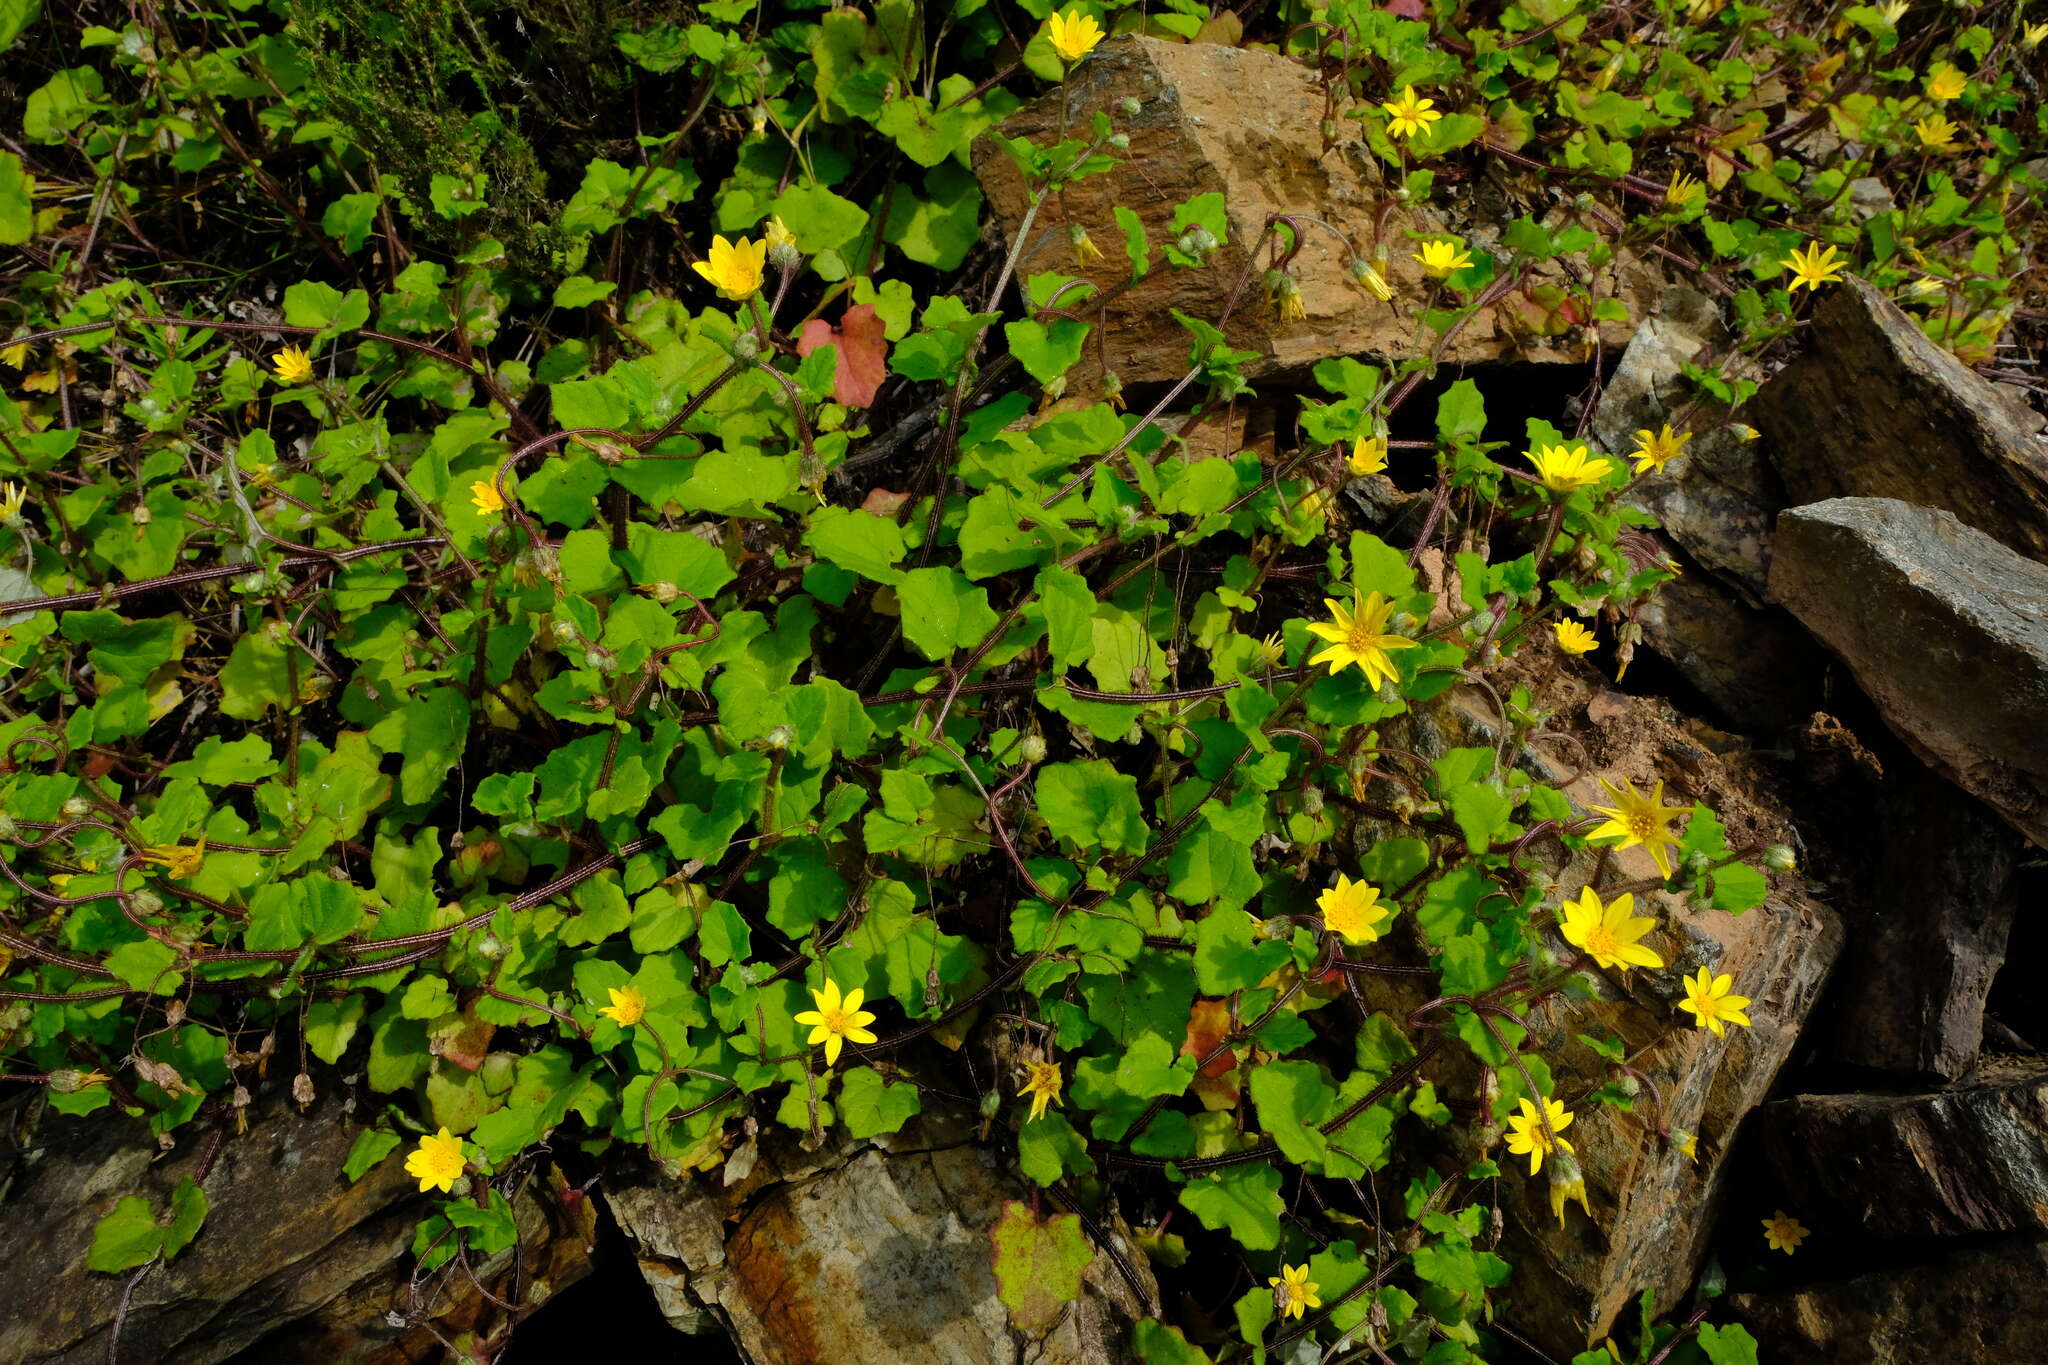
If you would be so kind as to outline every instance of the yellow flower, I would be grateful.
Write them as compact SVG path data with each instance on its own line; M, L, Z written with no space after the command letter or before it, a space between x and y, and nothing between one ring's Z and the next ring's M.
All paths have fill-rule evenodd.
M16 370L23 370L26 366L29 348L26 342L17 342L0 348L0 363L4 363Z
M779 246L796 246L796 237L783 223L779 216L772 216L763 229L765 246L771 248Z
M278 382L293 385L304 383L314 378L314 367L308 351L298 346L288 346L276 353L271 361Z
M756 243L743 237L731 243L721 235L715 235L708 260L693 262L693 269L716 288L722 297L731 300L744 300L758 291L762 280L768 244L765 240Z
M2022 45L2030 50L2039 47L2048 36L2048 20L2037 23L2030 23L2025 25L2022 32Z
M1578 621L1558 621L1554 627L1555 638L1560 649L1569 655L1585 655L1598 647L1598 640L1592 631Z
M1954 149L1958 125L1944 116L1936 114L1918 121L1913 125L1921 143L1926 149L1946 152Z
M1633 916L1633 894L1625 892L1603 908L1600 898L1591 886L1586 886L1576 902L1565 901L1559 929L1566 941L1589 955L1600 968L1625 972L1634 965L1655 969L1665 966L1662 957L1640 944L1639 940L1657 924L1654 918Z
M471 490L475 507L480 515L493 515L503 510L507 504L493 482L488 480L481 480L472 483Z
M1685 445L1692 439L1692 433L1675 433L1668 422L1657 433L1643 428L1636 432L1637 448L1632 454L1635 473L1640 474L1652 471L1661 472L1668 463L1683 454Z
M1385 276L1375 263L1359 259L1352 262L1351 269L1354 278L1382 302L1390 302L1394 291Z
M1049 1105L1059 1105L1062 1082L1061 1068L1055 1063L1030 1061L1025 1063L1028 1074L1027 1081L1018 1094L1020 1098L1028 1096L1033 1100L1029 1118L1035 1120L1042 1117Z
M1645 797L1625 778L1619 789L1603 777L1599 783L1616 803L1613 807L1591 806L1592 810L1609 818L1588 835L1590 841L1619 838L1619 848L1641 845L1647 849L1662 876L1668 879L1672 874L1674 865L1670 852L1681 840L1669 827L1672 821L1688 813L1688 807L1665 807L1660 804L1664 785L1660 779L1651 793Z
M1316 1296L1320 1285L1307 1279L1311 1267L1306 1264L1296 1267L1286 1266L1283 1261L1281 1277L1269 1277L1269 1284L1274 1290L1274 1301L1280 1317L1301 1318L1306 1310L1320 1308L1321 1300Z
M1697 1164L1697 1135L1680 1130L1672 1132L1670 1140L1674 1143L1689 1162Z
M1047 19L1048 37L1057 55L1066 63L1078 62L1096 47L1106 34L1094 17L1074 8L1062 13L1055 12Z
M1352 475L1361 477L1386 470L1388 458L1388 439L1382 436L1362 436L1355 439L1347 464Z
M1427 132L1430 124L1442 118L1442 114L1434 109L1433 99L1417 97L1412 86L1407 86L1396 100L1382 103L1382 107L1389 117L1387 130L1390 137L1398 138Z
M1953 65L1944 62L1938 64L1929 72L1926 83L1926 92L1929 98L1939 102L1947 102L1963 94L1967 86L1967 77Z
M607 988L611 1003L597 1012L625 1027L631 1027L641 1022L645 1015L646 1001L643 993L636 987L629 985L623 989Z
M1795 1218L1778 1209L1771 1218L1762 1220L1770 1249L1784 1252L1788 1255L1793 1254L1809 1234L1808 1230Z
M1461 242L1455 239L1441 238L1423 242L1421 251L1412 257L1422 264L1427 274L1433 278L1443 278L1470 265L1471 258Z
M1704 196L1704 186L1698 179L1674 169L1663 199L1668 207L1675 210L1684 210L1696 197Z
M1838 258L1836 247L1810 244L1803 253L1797 248L1780 264L1792 270L1794 277L1789 289L1794 292L1802 285L1816 292L1820 285L1841 280L1841 262Z
M1306 319L1305 301L1298 283L1289 275L1282 273L1270 286L1282 323L1301 321Z
M174 880L182 880L193 876L200 868L203 861L205 840L203 836L197 845L163 845L150 847L145 856L150 860L162 864L165 868L165 875Z
M1725 1025L1751 1026L1744 1008L1752 1002L1750 998L1732 993L1733 979L1731 974L1711 975L1707 968L1701 967L1695 976L1684 978L1687 998L1679 1002L1679 1007L1694 1015L1696 1026L1709 1029L1718 1038L1725 1037Z
M15 526L21 522L27 495L26 490L10 481L0 483L0 525Z
M1368 944L1381 937L1380 927L1389 918L1391 907L1380 902L1380 890L1362 880L1354 882L1340 872L1335 887L1321 892L1317 902L1325 928L1352 944Z
M1592 1216L1583 1173L1575 1157L1568 1151L1557 1153L1554 1158L1549 1179L1550 1205L1561 1229L1565 1226L1564 1210L1567 1203L1576 1199L1590 1220Z
M1878 11L1888 25L1895 28L1909 9L1909 0L1886 0L1886 2L1877 6Z
M1556 1148L1552 1147L1552 1133L1562 1133L1573 1121L1574 1116L1556 1099L1544 1101L1551 1132L1545 1132L1539 1110L1525 1097L1520 1100L1521 1113L1508 1116L1510 1131L1505 1141L1510 1154L1530 1156L1530 1175L1539 1174L1545 1155L1560 1149L1567 1154L1574 1151L1572 1145L1560 1136L1555 1138Z
M444 1124L436 1135L421 1137L415 1151L407 1156L405 1166L407 1174L418 1179L422 1193L438 1188L443 1193L450 1192L456 1179L462 1176L467 1164L462 1142Z
M1730 425L1730 429L1738 439L1746 443L1753 442L1761 438L1761 433L1755 428L1746 424L1735 423Z
M1333 619L1328 623L1309 623L1308 631L1332 644L1310 659L1311 666L1328 662L1332 675L1355 663L1366 676L1370 687L1378 688L1382 681L1393 682L1399 677L1389 655L1390 651L1416 647L1417 641L1384 632L1394 604L1378 592L1357 596L1355 613L1331 598L1324 601Z
M813 1026L807 1043L824 1045L827 1067L834 1065L845 1042L849 1040L857 1044L873 1044L878 1038L864 1026L875 1021L876 1014L859 1009L864 992L858 988L842 996L836 983L827 978L823 989L811 991L817 1009L793 1015L793 1023Z
M1085 267L1095 261L1102 259L1103 254L1099 247L1095 244L1084 226L1078 222L1069 222L1067 232L1070 248L1077 266Z
M1597 484L1612 471L1612 464L1604 458L1590 456L1585 444L1572 445L1546 445L1527 455L1545 486L1555 492L1566 493Z

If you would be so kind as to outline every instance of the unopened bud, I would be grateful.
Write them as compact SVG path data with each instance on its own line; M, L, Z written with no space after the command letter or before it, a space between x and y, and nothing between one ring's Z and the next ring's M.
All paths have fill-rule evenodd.
M61 815L68 820L82 819L92 812L92 804L83 797L73 797L65 801L60 810Z
M145 918L161 913L165 907L161 897L146 888L130 893L129 902L131 909L138 915Z
M46 1085L53 1094L72 1094L92 1084L100 1084L105 1078L93 1073L87 1073L68 1068L51 1071L46 1078Z
M1320 815L1325 807L1324 794L1319 786L1311 785L1302 794L1302 804L1304 812L1312 817Z
M144 505L139 504L131 511L131 522L138 527L146 527L152 523L153 517L148 508Z
M503 942L496 936L487 934L478 943L475 950L478 955L488 960L495 960L503 956L505 949Z
M1684 866L1688 875L1696 878L1704 875L1711 870L1714 861L1704 850L1695 850L1685 858Z
M1130 140L1128 134L1120 132L1112 135L1107 141L1111 149L1120 153L1128 152L1130 145Z
M12 817L0 811L0 839L13 839L17 831L17 827Z
M1024 762L1032 764L1043 762L1047 754L1047 743L1041 734L1031 733L1023 736L1019 743L1019 754Z
M756 360L760 354L760 339L751 331L742 331L734 337L731 346L731 355L735 361L746 363Z
M1616 1084L1622 1094L1632 1099L1640 1094L1642 1088L1641 1083L1633 1074L1623 1073Z
M771 729L765 739L765 744L769 749L777 751L786 751L792 746L796 737L794 730L789 725L777 725Z
M563 645L575 644L579 634L574 626L570 621L558 619L551 624L551 632L556 642Z
M673 602L682 594L677 584L663 580L642 586L641 591L650 598L660 604L665 605Z
M608 651L600 647L593 646L585 651L583 658L585 669L607 675L615 672L618 666L616 658Z
M1141 112L1142 106L1137 98L1127 96L1120 101L1118 107L1121 114L1127 118L1134 118Z
M456 1199L466 1199L471 1195L473 1188L472 1182L467 1175L456 1177L448 1191L450 1197Z
M1793 850L1785 845L1779 844L1767 847L1763 854L1763 861L1767 870L1780 873L1794 871L1798 864Z
M779 240L770 245L767 255L768 262L779 270L793 269L801 265L803 258L800 249L791 241Z

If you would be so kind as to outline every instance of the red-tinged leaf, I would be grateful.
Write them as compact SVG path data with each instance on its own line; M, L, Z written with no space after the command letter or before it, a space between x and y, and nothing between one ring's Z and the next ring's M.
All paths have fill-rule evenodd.
M839 402L858 409L870 405L885 376L888 347L884 323L872 305L861 304L847 309L837 327L815 318L804 325L796 346L800 357L805 357L827 344L837 347L833 397Z
M861 506L861 511L878 516L893 517L909 499L908 492L898 492L881 488L874 488L869 491Z
M1384 11L1403 19L1419 20L1425 18L1425 10L1422 0L1387 0L1381 7Z
M1077 1214L1059 1214L1040 1222L1023 1202L1009 1201L990 1232L1000 1300L1010 1309L1013 1323L1021 1332L1034 1333L1053 1326L1067 1306L1079 1297L1083 1274L1094 1259Z
M1197 999L1191 1007L1186 1040L1180 1053L1200 1059L1205 1057L1231 1032L1228 1005L1222 1000ZM1238 1065L1234 1050L1228 1050L1202 1068L1201 1075L1212 1078L1227 1075Z

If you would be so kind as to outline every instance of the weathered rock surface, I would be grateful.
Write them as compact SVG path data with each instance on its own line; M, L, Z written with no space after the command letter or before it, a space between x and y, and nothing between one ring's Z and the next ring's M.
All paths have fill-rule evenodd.
M1269 213L1299 213L1322 218L1349 237L1351 250L1329 232L1310 224L1292 266L1308 317L1284 325L1260 291L1270 251L1262 250L1225 330L1230 345L1262 356L1244 368L1248 376L1297 370L1333 354L1413 356L1431 343L1416 317L1430 291L1409 233L1455 232L1482 247L1498 239L1500 227L1528 209L1498 204L1476 207L1468 220L1448 221L1436 206L1388 214L1385 242L1394 303L1382 303L1355 281L1348 269L1352 250L1370 259L1391 188L1362 142L1348 139L1324 150L1325 96L1309 68L1270 52L1133 37L1104 42L1064 85L1012 117L1002 131L1047 143L1128 97L1141 102L1139 115L1116 124L1132 141L1124 166L1078 182L1039 213L1018 274L1056 269L1106 286L1127 279L1130 270L1112 208L1123 204L1140 215L1152 244L1153 273L1107 307L1108 366L1126 383L1177 379L1187 370L1192 337L1168 312L1174 308L1213 324L1262 236ZM1444 354L1450 363L1582 361L1585 334L1516 291L1464 327ZM1186 199L1211 191L1227 193L1230 237L1204 270L1175 270L1163 264L1158 250L1176 237L1172 210ZM1006 238L1013 241L1030 199L1008 154L984 140L975 150L975 168ZM1621 296L1638 319L1655 311L1657 276L1638 262L1621 271ZM1079 223L1105 253L1104 260L1077 267L1068 248L1068 223ZM1091 393L1100 368L1093 340L1069 378L1069 393ZM1636 323L1602 323L1604 342L1618 352Z
M417 1305L408 1288L406 1253L426 1204L395 1154L351 1185L340 1170L358 1129L325 1106L309 1115L256 1109L248 1133L227 1136L202 1187L210 1206L206 1228L173 1262L152 1269L136 1283L119 1336L118 1357L110 1352L113 1324L128 1276L92 1273L84 1266L94 1224L127 1195L149 1196L160 1210L180 1178L197 1174L208 1139L202 1132L153 1162L154 1145L140 1127L103 1112L82 1118L61 1118L29 1100L12 1109L11 1143L0 1182L0 1237L11 1252L0 1259L0 1359L19 1365L101 1365L110 1360L203 1365L250 1352L250 1358L393 1364L444 1360L443 1338L496 1333L506 1321L456 1266L422 1280ZM586 1274L591 1211L586 1203L567 1216L524 1192L514 1202L523 1241L519 1265L510 1252L474 1270L494 1295L520 1305L536 1303Z
M1907 1095L1860 1094L1799 1096L1766 1106L1761 1122L1774 1166L1805 1210L1826 1211L1835 1222L1879 1237L1946 1236L1993 1232L2048 1230L2048 1058L1989 1058L1974 1076L1954 1089Z
M1926 762L1978 797L2034 842L2048 845L2048 650L2048 567L2023 557L1945 512L1880 498L1843 498L1789 510L1778 519L1770 593L1843 660L1894 731Z
M1851 939L1838 973L1827 1024L1836 1057L1853 1065L1880 1069L1911 1080L1938 1083L1955 1080L1975 1064L1983 1040L1985 1000L2005 956L2018 898L2014 880L2024 841L1976 800L1922 769L1894 773L1887 784L1874 865L1861 893L1845 914Z
M1947 1365L2011 1365L2048 1359L2048 1238L2026 1238L1958 1250L1930 1262L1777 1293L1735 1295L1728 1301L1760 1341L1773 1365L1918 1365L1935 1360Z
M1727 721L1749 734L1774 735L1805 722L1826 700L1824 669L1831 662L1825 652L1782 609L1754 607L1704 574L1688 574L1663 585L1639 617L1646 646L1670 662Z
M1633 1115L1587 1105L1571 1129L1595 1216L1590 1220L1573 1212L1559 1228L1543 1180L1512 1179L1499 1186L1509 1232L1502 1253L1515 1266L1513 1323L1558 1357L1567 1358L1602 1339L1643 1289L1669 1304L1684 1295L1705 1253L1726 1188L1725 1158L1744 1119L1765 1099L1818 1001L1843 940L1835 912L1786 886L1745 915L1688 909L1660 892L1637 893L1637 913L1655 915L1662 927L1646 941L1667 960L1665 970L1607 977L1602 997L1541 1020L1532 1046L1553 1062L1563 1091L1608 1078L1601 1064L1575 1039L1579 1033L1620 1037L1658 1093L1643 1095ZM1597 772L1648 783L1665 778L1669 804L1698 799L1718 811L1735 844L1782 838L1782 814L1759 807L1738 780L1680 730L1663 702L1612 694L1610 721L1579 730ZM1389 728L1399 742L1429 757L1453 745L1494 742L1496 714L1483 695L1459 688ZM1703 967L1734 975L1736 992L1752 997L1751 1024L1717 1039L1678 1008L1683 976ZM1583 704L1586 682L1566 671L1535 681L1537 707L1562 715ZM1552 782L1569 778L1580 767L1566 751L1537 742L1524 762ZM1614 852L1607 875L1618 883L1656 874L1642 848ZM1573 892L1592 874L1599 854L1588 852L1558 870L1558 886ZM1696 1162L1654 1132L1659 1106L1667 1128L1697 1135ZM1592 776L1584 774L1566 789L1579 805L1606 800Z
M2041 437L2042 419L2009 391L1985 380L1927 338L1910 317L1865 281L1852 277L1829 289L1815 309L1809 350L1762 388L1746 411L1771 444L1793 504L1850 496L1887 497L1945 510L2034 560L2048 560L2048 444Z
M922 1365L1025 1359L1050 1365L1114 1365L1125 1360L1130 1323L1145 1312L1107 1255L1099 1251L1068 1314L1041 1339L1028 1342L1015 1331L996 1291L989 1231L1007 1201L1025 1196L998 1152L976 1146L965 1128L943 1134L922 1119L881 1144L847 1141L812 1154L781 1138L766 1144L746 1176L727 1188L711 1177L607 1180L607 1197L670 1321L687 1332L728 1328L751 1365L818 1365L857 1360ZM1122 1253L1156 1303L1144 1255L1115 1229Z

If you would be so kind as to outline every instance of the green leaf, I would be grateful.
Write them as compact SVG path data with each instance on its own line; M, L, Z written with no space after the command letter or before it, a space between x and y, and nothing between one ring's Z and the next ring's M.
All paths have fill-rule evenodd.
M105 959L104 966L133 989L161 994L174 993L182 983L184 974L170 969L180 960L177 951L156 939L147 938L122 945Z
M1092 1170L1092 1163L1087 1153L1086 1141L1064 1116L1050 1111L1040 1117L1023 1122L1018 1134L1018 1161L1025 1175L1041 1186L1050 1186L1069 1174L1080 1175Z
M1009 1201L991 1231L994 1268L1002 1301L1010 1310L1013 1323L1019 1331L1032 1335L1051 1327L1079 1295L1082 1277L1095 1257L1076 1214L1058 1214L1041 1221L1022 1202Z
M1697 1341L1712 1365L1758 1365L1758 1344L1746 1328L1739 1324L1730 1324L1726 1326L1705 1325L1700 1328Z
M1283 940L1254 940L1259 921L1241 909L1214 908L1197 924L1195 961L1198 987L1204 995L1221 996L1256 985L1291 956L1288 943Z
M1305 1061L1271 1061L1254 1070L1251 1083L1252 1098L1257 1107L1261 1127L1272 1136L1288 1160L1297 1164L1319 1163L1327 1156L1327 1139L1314 1126L1331 1112L1336 1090L1323 1079L1319 1066Z
M372 1128L360 1133L352 1144L343 1164L343 1173L352 1184L386 1159L402 1143L398 1135L380 1128Z
M95 1224L91 1246L87 1255L88 1269L104 1273L114 1273L135 1268L151 1261L164 1249L165 1229L158 1224L156 1214L147 1200L136 1196L121 1198L114 1210Z
M934 662L948 658L954 650L978 644L997 623L998 618L990 606L986 591L969 583L956 569L929 566L907 572L896 589L905 637Z
M842 1078L837 1103L839 1116L851 1136L857 1139L867 1139L881 1134L898 1132L908 1120L920 1111L920 1092L914 1084L889 1083L872 1067L862 1066L849 1069Z
M823 560L874 581L892 584L900 583L906 575L895 567L906 552L904 533L893 519L845 508L823 507L812 512L804 540Z
M1039 812L1054 836L1071 840L1084 850L1098 846L1114 851L1140 851L1147 842L1147 831L1135 777L1119 772L1104 760L1052 764L1040 770L1035 787Z
M192 1241L202 1226L208 1211L208 1204L204 1194L195 1180L189 1175L182 1178L172 1193L170 1221L163 1230L163 1253L166 1261L172 1259Z
M1211 1357L1204 1351L1188 1342L1179 1328L1148 1318L1139 1321L1133 1330L1132 1349L1142 1365L1211 1365Z
M1282 1178L1280 1171L1264 1161L1245 1164L1197 1178L1179 1192L1179 1202L1211 1230L1227 1231L1240 1245L1250 1250L1272 1250L1280 1244L1279 1216L1285 1205L1279 1193Z

